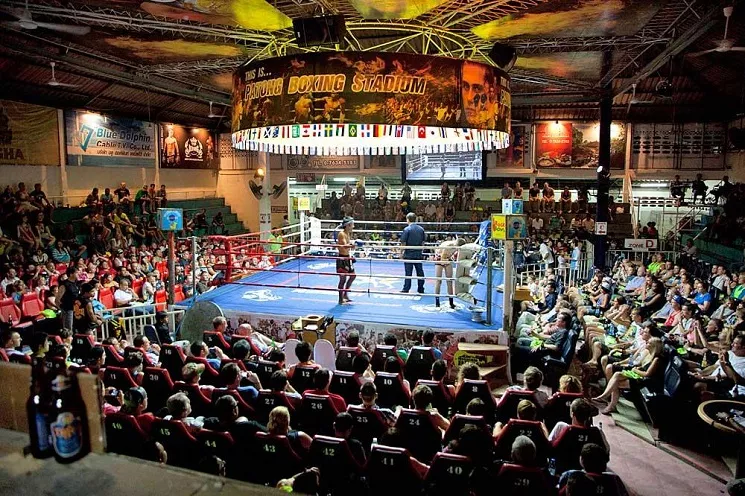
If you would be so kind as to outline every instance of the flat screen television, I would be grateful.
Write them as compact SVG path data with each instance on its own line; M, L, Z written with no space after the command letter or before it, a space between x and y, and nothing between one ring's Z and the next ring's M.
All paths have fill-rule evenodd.
M450 182L465 181L473 182L482 181L484 174L485 157L483 151L470 151L469 152L443 153L409 154L404 156L403 164L403 172L404 180L414 182L441 182L446 181Z

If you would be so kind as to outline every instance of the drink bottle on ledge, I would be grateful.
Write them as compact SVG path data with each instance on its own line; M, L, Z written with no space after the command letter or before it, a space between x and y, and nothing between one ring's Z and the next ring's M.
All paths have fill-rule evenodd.
M57 375L52 382L53 398L52 408L49 418L49 428L54 457L60 463L71 463L87 455L90 450L90 444L86 408L79 391L78 385L74 376L63 373Z
M30 439L30 451L35 458L50 458L53 454L53 449L51 443L48 419L52 409L52 393L50 387L48 375L43 358L35 357L32 363L30 393L26 405Z

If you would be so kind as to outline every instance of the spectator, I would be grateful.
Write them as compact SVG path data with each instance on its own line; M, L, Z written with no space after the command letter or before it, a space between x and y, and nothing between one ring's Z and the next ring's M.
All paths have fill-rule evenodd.
M501 191L501 199L512 199L514 194L514 191L510 186L509 182L505 181L503 187Z
M354 427L354 419L348 412L339 412L334 422L334 435L338 438L345 439L352 455L360 466L364 466L366 459L366 455L364 447L360 441L350 436Z
M628 496L628 491L618 475L607 471L607 466L609 459L608 451L602 446L592 443L587 443L582 448L580 456L580 464L583 470L571 470L563 473L560 478L559 483L559 488L562 489L567 485L570 478L579 474L585 475L588 479L590 483L589 488L589 492L582 492L577 494L599 494L603 493L607 482L595 481L595 479L601 476L606 479L611 478L616 490L611 490L610 494L621 496Z
M189 430L195 433L203 427L204 417L190 417L191 411L191 407L189 397L184 393L180 392L174 394L167 399L166 406L168 413L164 418L166 420L172 420L184 423Z
M341 396L329 392L329 387L331 378L330 371L324 368L320 368L314 373L313 380L314 389L306 390L303 394L303 396L310 394L328 396L330 400L337 412L346 411L347 407L345 400Z
M312 438L303 431L290 430L290 414L288 409L283 406L278 406L270 411L267 427L269 434L276 436L286 436L293 450L301 456L307 453L312 442Z

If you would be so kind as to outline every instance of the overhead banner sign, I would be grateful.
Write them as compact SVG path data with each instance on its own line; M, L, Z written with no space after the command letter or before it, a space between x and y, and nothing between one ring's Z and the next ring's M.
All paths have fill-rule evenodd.
M511 114L510 82L507 74L500 69L480 63L449 58L399 53L335 52L331 53L309 53L263 60L241 67L234 76L233 97L233 131L270 125L344 122L423 125L491 129L508 132Z
M216 148L216 139L212 132L203 128L188 127L172 124L160 123L161 156L160 167L166 169L176 169L180 168L193 169L217 169L219 165L219 158Z
M542 167L565 167L595 169L599 166L599 134L600 128L598 122L583 123L553 122L536 123L535 130L536 135L535 146L535 165ZM611 160L610 167L614 169L623 169L626 155L626 127L624 123L615 123L611 124Z
M73 166L117 166L154 167L156 154L156 126L152 123L126 118L114 117L83 111L65 111L65 130L67 157L67 164Z
M59 149L58 119L56 109L16 102L0 100L0 165L41 165L54 166L60 164Z

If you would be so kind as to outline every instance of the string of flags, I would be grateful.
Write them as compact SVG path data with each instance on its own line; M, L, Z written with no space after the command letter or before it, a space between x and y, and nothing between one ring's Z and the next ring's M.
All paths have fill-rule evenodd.
M350 124L318 123L312 124L279 125L247 129L232 133L233 147L241 150L260 151L274 153L320 155L389 155L456 152L501 149L509 147L509 132L484 129L382 124Z

